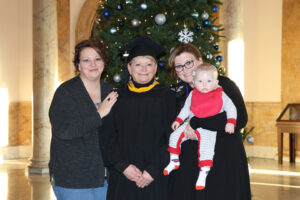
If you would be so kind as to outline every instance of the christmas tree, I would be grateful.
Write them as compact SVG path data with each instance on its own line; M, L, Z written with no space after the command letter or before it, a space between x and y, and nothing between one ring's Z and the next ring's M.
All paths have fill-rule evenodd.
M187 43L191 42L199 48L205 61L210 63L217 67L221 74L223 70L220 66L222 59L220 55L218 42L220 38L219 32L222 31L221 25L214 24L217 19L216 14L222 2L215 0L116 0L104 0L99 2L98 17L93 35L94 38L103 41L107 45L110 61L109 70L105 76L108 82L116 86L124 85L124 76L123 72L124 68L124 60L119 53L119 48L133 39L142 35L146 35L159 43L166 48L166 55L158 61L157 77L159 82L170 85L176 81L174 77L171 76L170 69L167 65L169 55L171 50L181 42Z

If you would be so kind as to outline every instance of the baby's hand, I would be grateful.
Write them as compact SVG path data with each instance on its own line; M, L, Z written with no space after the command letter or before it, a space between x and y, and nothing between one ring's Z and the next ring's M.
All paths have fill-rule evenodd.
M172 124L172 126L171 126L173 130L176 130L180 125L180 123L176 121L175 120Z
M233 134L234 132L234 124L230 123L227 123L225 127L225 131L230 134Z

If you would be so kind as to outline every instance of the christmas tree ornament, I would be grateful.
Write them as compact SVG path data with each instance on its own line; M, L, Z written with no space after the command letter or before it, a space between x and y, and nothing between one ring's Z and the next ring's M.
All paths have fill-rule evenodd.
M212 26L212 30L216 32L218 29L216 26Z
M128 5L132 5L133 3L133 1L131 0L126 0L126 4Z
M158 64L159 67L161 68L165 67L165 62L163 61L159 61Z
M119 83L121 81L121 77L120 74L115 74L113 77L114 82Z
M166 16L163 14L158 14L155 16L155 20L156 24L161 25L163 25L166 21Z
M196 19L199 17L199 13L197 12L195 12L190 15Z
M219 49L219 45L214 45L214 49L218 50Z
M202 26L200 25L196 25L195 29L196 27L196 31L197 29L198 31L202 29Z
M116 7L117 10L121 11L123 8L122 4L118 4Z
M205 11L201 14L201 18L204 20L207 20L209 18L209 14Z
M146 3L142 3L140 6L142 10L146 10L147 8L147 4Z
M251 135L247 137L247 142L251 144L254 143L254 139Z
M133 19L132 21L131 19L131 23L133 27L138 27L140 25L140 21L136 19Z
M123 27L125 23L123 22L125 21L120 21L119 24L120 27Z
M203 24L205 25L203 26L209 26L211 24L209 20L204 20Z
M220 66L220 62L218 61L214 64L218 67Z
M213 58L212 54L207 54L206 57L209 61L210 60Z
M103 16L106 18L108 18L110 14L109 11L105 10L104 12L103 10Z
M216 59L221 62L222 60L223 62L223 60L222 56L217 56Z
M193 37L194 33L191 31L190 31L186 28L185 28L178 33L179 39L177 40L183 43L188 43L193 42Z
M214 12L218 12L218 6L214 6L212 10Z
M113 27L113 28L110 29L110 33L113 34L117 32L117 29Z

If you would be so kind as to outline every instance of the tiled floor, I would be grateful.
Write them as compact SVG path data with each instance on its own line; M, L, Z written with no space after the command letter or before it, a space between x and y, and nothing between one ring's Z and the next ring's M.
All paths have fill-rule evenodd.
M253 200L300 200L300 163L292 164L284 161L283 165L278 165L277 161L273 160L253 158L250 158L251 174L251 187L253 196ZM22 159L24 160L8 160L0 162L0 200L54 200L56 199L53 194L49 182L49 178L47 175L43 176L39 175L28 175L26 171L26 166L29 161Z

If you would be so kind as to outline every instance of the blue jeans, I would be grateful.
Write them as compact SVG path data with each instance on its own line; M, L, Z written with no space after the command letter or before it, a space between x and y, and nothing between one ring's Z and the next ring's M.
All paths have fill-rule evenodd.
M107 189L108 185L106 179L103 187L92 188L82 189L78 189L66 188L58 186L55 185L55 181L53 179L53 182L52 187L54 192L57 199L58 200L104 200L106 199Z

